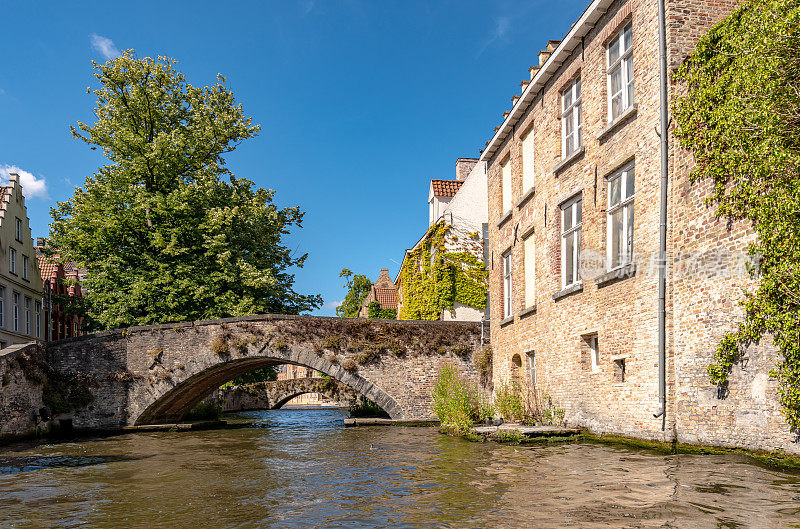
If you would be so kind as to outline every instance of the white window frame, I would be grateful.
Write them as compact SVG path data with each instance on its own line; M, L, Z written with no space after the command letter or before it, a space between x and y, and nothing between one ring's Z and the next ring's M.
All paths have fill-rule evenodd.
M612 270L626 266L633 261L633 231L635 223L635 211L632 225L629 225L629 210L634 208L635 190L635 165L631 163L609 177L607 181L607 217L606 221L607 227L607 269ZM619 263L614 264L613 245L614 232L612 219L614 213L622 209L623 236L625 244L619 243L622 251ZM620 179L620 197L619 202L612 204L612 183ZM633 191L628 195L628 175L633 175Z
M13 248L9 248L9 272L16 275L17 273L16 268L16 250Z
M15 240L19 242L22 242L22 220L18 218L15 218Z
M530 385L530 390L534 392L537 386L536 381L537 374L536 361L536 356L535 351L531 350L526 352L527 365L528 369L528 377ZM538 396L534 395L532 396L535 398Z
M511 250L502 255L503 277L503 312L502 317L507 318L513 314L513 305L512 301L513 285L513 272L512 253Z
M596 372L600 370L599 351L599 345L598 336L595 334L590 337L588 342L589 348L589 352L591 368L591 372Z
M512 208L512 189L510 156L501 165L501 195L502 193L501 202L501 217L506 215Z
M580 257L582 241L582 194L579 193L572 198L561 204L560 208L561 214L561 270L562 288L564 288L581 283L580 272ZM566 261L568 240L574 245L573 258L573 262L569 264L573 267L573 275L572 282L567 283L567 265ZM565 219L567 214L571 215L571 228L565 229L566 224ZM580 222L578 218L580 212Z
M24 299L25 321L25 335L31 335L31 328L32 330L31 321L31 307L32 299L26 295Z
M522 190L523 196L535 187L535 159L534 136L533 127L522 139Z
M632 23L630 22L613 37L606 47L607 73L608 113L610 122L617 118L634 103L635 93L634 77L628 75L633 66ZM612 75L620 70L621 86L618 92L612 93ZM612 64L611 59L611 49L616 43L619 47L619 56ZM620 107L615 115L613 111L613 100L618 95L622 96Z
M13 307L12 311L13 319L13 332L19 332L19 310L20 294L17 292L13 292L12 295Z
M41 339L41 323L42 301L37 299L34 303L35 315L35 321L36 337Z
M523 241L523 260L524 272L525 308L529 308L536 305L536 279L535 277L536 245L534 233L530 233Z
M27 280L29 279L29 257L24 255L22 257L22 279Z
M5 294L6 290L5 286L0 286L0 327L5 328Z
M562 111L561 115L562 129L562 158L566 158L582 147L582 122L581 77L579 76L568 85L561 93L561 107ZM571 150L567 151L567 126L568 120L572 122L573 130L569 136L574 136L573 146ZM567 105L567 93L571 96L572 101Z

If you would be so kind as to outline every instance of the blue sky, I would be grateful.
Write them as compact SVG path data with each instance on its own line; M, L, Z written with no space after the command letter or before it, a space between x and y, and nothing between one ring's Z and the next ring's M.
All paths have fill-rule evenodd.
M306 266L296 271L296 290L321 294L327 304L318 313L330 316L345 293L338 275L343 266L375 279L381 267L396 275L404 249L413 244L426 229L428 179L453 177L457 157L476 157L525 77L548 39L561 39L588 4L588 0L405 2L345 0L190 2L135 2L8 2L0 11L14 29L6 34L0 56L0 174L11 166L26 170L28 209L34 237L47 234L51 206L68 198L103 161L98 153L71 138L68 126L79 120L91 123L95 99L85 89L94 86L90 60L103 61L121 49L135 49L139 56L167 55L177 59L190 84L202 86L214 83L217 73L222 73L247 114L263 127L260 136L244 143L227 159L232 172L276 191L277 205L298 205L307 212L302 229L296 229L286 242L299 253L310 253Z

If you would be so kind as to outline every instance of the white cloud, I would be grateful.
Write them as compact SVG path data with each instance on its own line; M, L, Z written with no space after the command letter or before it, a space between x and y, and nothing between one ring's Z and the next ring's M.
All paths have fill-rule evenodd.
M0 181L4 185L8 185L10 178L10 173L17 173L20 177L20 183L23 188L23 193L26 198L37 198L48 199L48 194L45 177L38 178L31 173L13 165L5 165L0 165Z
M505 40L506 35L510 27L511 19L509 16L501 16L494 19L494 27L491 34L483 43L476 55L476 58L480 56L489 46L498 41Z
M306 16L307 15L312 11L316 3L312 0L305 0L300 2L301 12L302 10L302 16Z
M106 37L94 33L90 35L90 41L93 49L103 55L107 59L111 59L121 54L120 52L114 44L112 40Z
M343 300L339 300L341 301L331 301L327 302L324 306L325 308L334 309L340 306L343 302Z

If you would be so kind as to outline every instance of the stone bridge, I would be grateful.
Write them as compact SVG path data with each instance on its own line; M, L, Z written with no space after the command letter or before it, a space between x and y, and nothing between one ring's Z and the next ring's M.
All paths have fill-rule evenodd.
M431 391L439 365L445 361L455 362L471 379L477 379L472 360L473 352L482 346L480 324L468 322L432 322L354 319L280 315L264 315L231 319L137 327L108 331L52 343L47 346L31 345L8 355L0 366L10 373L19 369L30 384L42 385L39 398L26 394L25 399L34 409L19 410L30 417L39 401L54 407L53 412L67 418L75 428L117 429L124 426L176 422L190 409L222 384L246 372L272 365L291 364L306 366L328 375L378 404L394 419L412 420L432 418ZM3 379L9 378L8 401L21 388L13 385L23 378L0 373Z
M316 393L347 407L358 395L352 388L332 378L303 378L262 382L215 390L208 399L212 399L220 403L224 412L271 409L278 409L297 396L310 393Z

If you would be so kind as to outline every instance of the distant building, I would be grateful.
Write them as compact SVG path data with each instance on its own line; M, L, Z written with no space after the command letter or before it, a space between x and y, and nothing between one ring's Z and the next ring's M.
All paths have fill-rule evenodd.
M321 378L320 373L308 367L291 364L277 365L277 380L289 380L303 378ZM297 396L290 401L291 405L304 406L315 406L332 404L330 400L317 393L306 393Z
M397 293L395 285L389 276L388 269L381 269L379 276L375 283L371 287L370 291L360 307L358 316L362 318L369 318L368 307L373 302L379 302L381 310L397 310Z
M429 222L428 229L412 248L405 251L402 267L394 282L396 290L398 318L403 318L404 297L402 279L403 266L420 247L430 242L430 238L436 227L442 223L448 226L449 235L445 239L445 251L455 253L467 253L485 264L488 227L488 201L486 163L472 158L458 158L456 162L456 180L432 179L429 188ZM456 302L452 310L442 310L437 319L446 320L480 321L489 309L479 308L462 303Z
M56 340L74 337L86 334L82 329L83 318L73 314L69 314L64 305L58 302L58 298L65 296L80 298L83 294L81 284L81 280L85 274L73 260L62 260L60 253L46 255L44 238L39 238L35 249L43 286L44 298L53 304L50 313L45 315L43 340Z
M35 254L24 197L18 174L10 173L10 185L0 188L0 253L5 254L0 264L0 349L12 344L29 342L44 338L44 324L42 298L42 282Z

